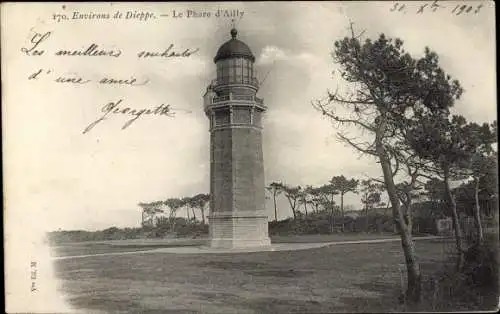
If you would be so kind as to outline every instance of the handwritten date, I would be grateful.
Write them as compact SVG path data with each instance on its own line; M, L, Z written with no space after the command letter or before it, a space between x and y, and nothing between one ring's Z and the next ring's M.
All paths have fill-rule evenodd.
M391 7L389 11L394 12L407 13L408 11L413 13L420 14L429 13L435 12L439 10L448 10L451 14L456 16L464 14L478 14L484 5L482 4L475 5L465 4L451 5L447 4L445 5L443 1L434 0L436 1L416 5L412 5L415 3L403 3L397 2Z

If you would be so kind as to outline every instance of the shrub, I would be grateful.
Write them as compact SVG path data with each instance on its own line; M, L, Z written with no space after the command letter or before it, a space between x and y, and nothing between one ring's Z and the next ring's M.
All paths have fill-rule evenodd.
M484 311L493 309L497 306L499 289L498 284L497 239L486 239L482 245L477 244L470 247L465 253L465 259L464 268L459 272L453 267L449 267L455 263L455 258L451 257L447 262L443 264L441 269L429 278L426 282L423 290L424 296L423 306L432 305L432 310L458 310L474 311L479 310Z
M186 223L187 224L182 224L176 225L175 229L177 236L185 237L186 236L190 236L197 237L204 234L208 234L208 230L209 226L207 224L197 223L188 224Z
M465 278L466 284L477 288L498 291L498 271L497 248L497 241L491 238L486 238L482 244L475 244L468 249L465 254L465 264L463 272Z
M353 226L355 231L382 232L394 232L394 226L392 216L375 213L377 214L370 214L367 216L361 216L356 218L353 222Z

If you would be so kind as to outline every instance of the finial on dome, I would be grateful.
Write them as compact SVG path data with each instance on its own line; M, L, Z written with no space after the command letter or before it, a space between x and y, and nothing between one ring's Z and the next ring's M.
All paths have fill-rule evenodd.
M235 39L237 35L237 30L233 27L230 32L231 35L233 39Z

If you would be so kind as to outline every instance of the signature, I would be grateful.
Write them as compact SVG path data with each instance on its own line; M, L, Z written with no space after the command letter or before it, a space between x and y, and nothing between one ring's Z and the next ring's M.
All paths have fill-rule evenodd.
M98 124L108 118L113 114L118 115L132 116L133 117L125 122L121 129L125 129L142 116L147 115L155 115L166 116L171 118L175 117L175 111L170 104L166 104L168 105L162 104L153 108L146 108L136 109L124 106L122 106L123 99L119 99L118 101L114 102L110 102L104 105L101 110L104 114L100 117L91 123L84 129L83 134L86 134ZM191 111L184 110L189 113Z

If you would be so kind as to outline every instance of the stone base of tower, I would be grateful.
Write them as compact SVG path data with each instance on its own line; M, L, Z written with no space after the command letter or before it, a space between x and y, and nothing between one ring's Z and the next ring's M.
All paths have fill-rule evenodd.
M265 215L257 215L254 213L247 214L243 213L232 213L234 212L223 213L219 212L209 217L209 235L210 233L209 246L212 248L222 248L227 249L269 246L271 243L268 233L268 217Z

